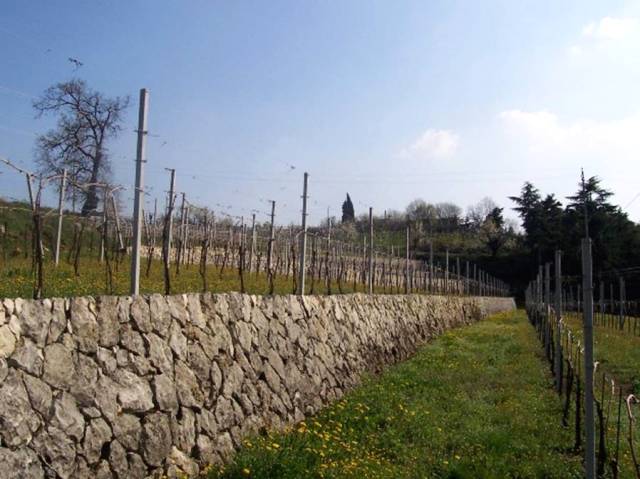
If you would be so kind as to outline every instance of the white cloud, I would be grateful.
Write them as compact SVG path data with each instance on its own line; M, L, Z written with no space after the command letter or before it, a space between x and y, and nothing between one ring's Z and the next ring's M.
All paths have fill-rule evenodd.
M553 113L546 111L524 111L515 109L501 112L499 116L508 132L524 143L529 150L536 151L551 151L558 155L567 154L585 155L599 161L607 161L608 166L617 161L635 161L635 157L640 149L640 113L615 120L607 121L597 121L589 119L581 119L570 122L563 122Z
M460 140L458 135L454 132L450 130L434 129L427 129L409 146L402 151L402 156L409 157L421 160L440 159L445 159L454 156L458 148Z
M590 65L593 61L602 60L606 58L616 58L621 61L623 65L629 65L632 59L638 59L637 46L640 42L640 18L631 16L619 17L607 16L583 26L581 33L571 45L566 48L567 55L574 60L587 61Z
M617 18L608 16L601 19L597 22L593 22L585 26L582 32L583 36L600 40L620 40L637 31L639 26L639 22L637 18L631 17L619 17Z

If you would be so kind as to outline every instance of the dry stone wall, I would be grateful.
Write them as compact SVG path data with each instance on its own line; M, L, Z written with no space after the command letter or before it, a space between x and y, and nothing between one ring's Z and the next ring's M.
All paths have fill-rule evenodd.
M35 300L5 299L0 304L0 478L138 478L161 475L196 474L203 464L225 460L245 435L262 427L277 428L303 419L357 384L364 371L374 371L411 355L419 345L446 330L475 321L491 313L514 308L513 299L383 295L289 296L262 297L230 293L164 296L110 297Z

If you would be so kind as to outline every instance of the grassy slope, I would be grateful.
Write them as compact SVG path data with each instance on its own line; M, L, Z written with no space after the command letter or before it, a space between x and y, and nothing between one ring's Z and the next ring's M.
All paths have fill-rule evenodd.
M635 336L631 333L599 325L594 325L594 354L595 358L603 369L625 385L635 393L640 393L640 373L638 369L640 362L640 337ZM565 320L572 331L577 337L582 338L582 318L572 313L565 315Z
M83 256L80 262L79 277L75 276L73 266L67 263L64 256L57 268L49 258L45 262L44 297L60 297L107 294L106 285L106 265L99 263L95 257ZM7 264L0 258L0 297L15 297L30 298L33 294L33 279L31 271L31 260L20 257L9 258ZM213 292L240 291L240 283L237 265L227 266L221 275L219 268L208 264L207 269L208 286L207 290ZM175 275L175 266L171 267L172 275L171 279L172 293L202 292L203 284L199 271L199 264L181 266L181 274ZM154 259L148 278L145 273L146 267L145 257L141 269L141 293L163 293L164 289L162 263ZM114 283L113 294L128 294L130 277L129 271L130 257L126 256L120 265L112 263ZM245 289L248 294L266 294L268 290L268 283L266 274L245 273ZM279 294L293 294L293 276L277 276L274 281L274 293ZM343 283L342 293L364 292L367 287L357 283L355 291L353 283ZM325 283L315 279L314 294L323 294L327 292ZM311 279L307 277L306 292L311 293ZM334 282L332 286L332 293L339 293L338 285ZM382 289L378 287L375 292L382 293Z
M225 471L210 470L210 478L273 478L326 477L417 478L430 477L455 478L556 477L560 478L581 477L580 457L562 452L571 443L570 432L560 427L560 404L550 388L550 381L534 335L522 312L499 315L472 326L447 333L426 346L412 359L391 368L380 377L370 379L343 399L285 433L260 436L248 440Z

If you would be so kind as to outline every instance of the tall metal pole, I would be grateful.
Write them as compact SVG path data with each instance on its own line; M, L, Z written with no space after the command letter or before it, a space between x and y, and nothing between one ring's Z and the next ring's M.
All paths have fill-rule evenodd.
M54 256L54 260L56 267L59 263L60 251L62 231L63 209L65 194L67 174L67 170L63 169L60 188L58 210L58 221L57 228L56 243Z
M369 209L369 246L368 269L368 293L373 295L373 267L374 263L373 259L373 236L374 232L373 223L373 209L371 206Z
M143 166L145 161L145 154L147 127L148 90L144 88L140 90L139 107L139 119L137 137L136 167L134 197L134 208L132 222L132 250L130 274L130 295L139 295L139 286L141 251L142 223L143 206L142 202L144 182L143 173L144 173Z
M304 176L303 193L302 200L303 198L302 221L302 228L300 242L299 280L298 283L298 295L305 295L306 259L307 229L306 219L307 217L307 200L308 178L308 173L305 171Z
M249 259L248 270L250 274L252 270L253 261L255 253L256 238L255 231L255 224L256 214L252 213L251 236L251 241L249 255Z
M167 211L167 219L168 223L166 243L167 251L167 267L171 262L171 248L173 228L173 217L175 193L175 177L176 169L166 169L170 171L170 184L169 199Z
M593 384L594 367L593 344L593 289L591 243L590 237L582 239L582 273L583 299L584 303L583 314L584 363L585 379L585 459L586 479L595 479L595 434L594 411Z
M104 262L106 244L105 243L106 236L105 231L107 227L107 188L106 184L103 188L103 202L102 223L102 227L100 249L100 263Z
M273 244L275 239L274 235L275 231L274 229L275 209L276 203L273 199L271 202L270 226L270 230L267 254L267 274L271 275L272 264L273 248Z
M556 379L556 389L559 394L562 392L562 348L561 344L562 322L562 297L561 254L561 250L555 250L555 278L554 285L555 289L554 293L555 297L554 306L556 317L554 367Z

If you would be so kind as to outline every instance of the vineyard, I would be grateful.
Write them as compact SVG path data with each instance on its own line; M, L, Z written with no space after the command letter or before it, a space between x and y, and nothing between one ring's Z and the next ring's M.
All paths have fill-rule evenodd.
M527 309L550 364L556 390L564 404L561 419L564 426L573 431L573 449L588 457L592 454L596 477L640 477L640 458L638 448L637 406L640 402L637 397L640 390L640 377L638 369L640 338L638 328L639 315L637 298L627 299L627 290L636 291L638 283L638 268L596 272L597 287L591 286L588 260L584 275L579 277L563 277L561 273L561 252L556 252L555 274L551 273L551 263L541 266L538 276L527 291Z
M300 226L276 226L274 201L269 222L258 224L255 212L250 222L189 203L182 194L181 208L175 208L176 194L160 214L156 202L152 211L143 213L142 234L139 250L139 291L145 293L162 292L166 294L193 291L235 291L259 294L324 294L358 292L453 294L503 296L508 294L508 286L460 256L450 256L449 251L434 251L432 246L428 257L419 259L411 249L411 231L408 226L403 244L387 244L393 235L386 231L375 231L372 215L368 234L361 235L362 243L357 243L328 221L326 225L307 229ZM45 185L67 180L56 176L42 177L26 172L29 187L33 178L38 178L38 191L33 203L5 202L0 206L0 222L2 226L0 277L6 279L0 287L0 296L37 297L88 294L125 294L130 292L134 235L132 219L121 215L114 195L115 187L104 187L103 210L93 215L84 216L63 210L62 193L59 209L45 208L39 202ZM384 238L382 246L376 247L377 237Z

